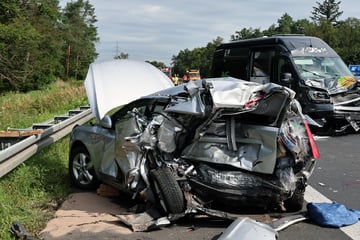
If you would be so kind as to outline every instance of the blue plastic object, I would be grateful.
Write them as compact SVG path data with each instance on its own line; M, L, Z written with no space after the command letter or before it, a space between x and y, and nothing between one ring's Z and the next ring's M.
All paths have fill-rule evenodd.
M348 209L343 205L335 202L330 203L308 203L307 208L308 214L310 219L314 221L318 224L322 226L329 227L339 227L351 225L357 223L360 217L360 210Z

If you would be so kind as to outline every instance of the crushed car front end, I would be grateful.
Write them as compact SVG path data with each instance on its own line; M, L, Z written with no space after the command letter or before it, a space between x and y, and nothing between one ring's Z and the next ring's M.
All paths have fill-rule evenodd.
M185 194L189 195L204 207L227 206L237 207L248 205L294 210L299 210L302 206L304 193L308 179L314 169L315 163L314 158L318 157L317 150L310 131L302 114L300 105L294 98L294 94L290 89L274 84L267 84L263 85L247 82L232 78L220 78L218 79L207 79L193 83L189 83L184 86L184 93L173 96L173 101L164 109L163 113L153 119L148 128L157 129L156 142L158 157L174 170Z
M88 189L95 186L99 180L131 194L133 198L140 197L158 207L163 213L183 216L190 209L213 209L228 206L230 211L247 205L292 211L301 209L308 180L312 173L319 154L307 122L293 91L286 87L271 83L260 84L229 77L204 79L190 82L174 87L167 77L151 66L127 61L117 61L108 63L95 64L91 67L85 84L96 121L93 126L78 126L72 131L69 164L69 169L72 180L77 186ZM128 88L121 82L126 75L130 79L134 78L130 70L139 69L140 73ZM146 79L146 92L139 93L133 90ZM109 115L113 107L124 106ZM149 93L155 88L157 92Z

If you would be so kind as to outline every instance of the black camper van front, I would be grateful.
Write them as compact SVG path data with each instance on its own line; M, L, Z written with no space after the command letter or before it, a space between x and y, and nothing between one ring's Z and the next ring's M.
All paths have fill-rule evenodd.
M296 97L302 105L303 112L315 120L319 125L313 128L320 133L343 133L350 129L358 132L360 124L360 95L359 84L341 58L332 48L319 38L299 35L275 35L277 36L243 40L222 44L215 50L212 72L213 77L230 76L254 82L263 83L273 82L292 88L296 93Z

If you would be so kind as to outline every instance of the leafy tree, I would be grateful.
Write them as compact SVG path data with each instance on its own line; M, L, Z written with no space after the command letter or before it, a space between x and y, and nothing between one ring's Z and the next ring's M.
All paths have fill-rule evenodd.
M59 19L58 4L58 0L24 0L20 2L13 0L1 1L1 13L0 44L1 59L0 88L6 91L12 90L19 91L26 91L43 87L53 80L59 66L58 61L59 57L57 55L59 47L58 43L57 24Z
M20 6L17 0L3 0L1 1L0 2L0 23L4 24L11 23L11 21L19 15L20 11Z
M272 24L268 29L261 31L260 28L252 29L254 28L244 28L239 31L236 31L234 35L231 35L231 41L234 41L244 39L254 38L266 36L272 36L278 34L304 34L305 29L307 29L311 24L308 20L304 19L299 20L295 21L293 19L289 14L285 13L277 20L277 26L276 24Z
M221 37L217 37L216 39L208 43L206 47L196 48L192 50L186 49L180 51L178 55L172 57L173 72L177 73L181 76L185 74L187 70L194 69L199 69L202 77L209 77L210 75L211 67L213 56L215 49L219 44L223 42L223 40Z
M300 19L296 21L292 24L292 33L297 34L305 34L306 36L306 31L311 28L315 26L315 24L310 22L308 19Z
M325 0L321 3L316 1L317 6L313 7L313 9L311 19L317 23L322 21L320 20L325 20L329 22L334 25L338 23L338 18L342 15L343 11L340 11L340 5L341 1L329 0Z
M165 63L156 61L145 61L147 62L158 68L166 68L167 67Z
M95 44L99 39L97 35L97 28L94 26L97 21L94 8L88 1L78 0L77 1L68 3L67 4L63 11L63 27L65 43L64 53L66 53L64 61L66 70L65 74L66 78L85 79L89 64L95 60L98 54L96 52Z
M311 19L312 19L315 26L307 29L306 33L309 35L318 37L322 39L335 49L341 48L342 43L339 40L339 36L343 30L337 26L339 23L338 18L344 13L340 9L340 5L341 1L336 2L335 0L324 0L323 3L316 2L317 6L312 8L315 10L312 13Z
M287 34L291 34L293 28L294 22L292 17L286 13L284 14L283 14L281 18L277 20L278 24L277 31L278 33Z
M348 18L344 21L340 22L337 26L338 32L337 37L338 41L338 45L334 47L335 49L345 62L349 64L360 64L360 19L352 17L353 18Z
M43 88L56 79L63 76L81 79L85 77L89 65L97 56L95 44L98 40L97 34L97 30L94 24L96 20L93 7L87 1L79 0L68 3L63 12L59 6L59 0L4 0L0 2L0 92L13 91L26 91Z
M239 31L236 31L234 35L231 35L231 41L234 41L243 39L247 39L259 37L262 37L263 35L260 30L260 28L254 28L256 29L250 28L248 29L244 28Z
M34 72L32 69L32 57L38 49L38 44L41 36L29 23L25 23L16 19L10 24L4 25L0 23L0 92L11 91L26 91L34 88L31 83L31 79Z
M63 68L61 64L61 61L63 54L61 50L62 46L62 42L58 40L61 39L60 24L59 20L61 15L59 11L58 0L38 0L34 1L29 1L22 9L26 14L28 21L31 25L40 35L39 41L37 46L37 50L30 56L34 73L30 81L34 81L34 88L40 88L45 86L54 81Z
M324 19L322 20L320 20L320 21L315 27L309 28L306 30L307 35L318 37L325 41L326 42L331 46L334 48L335 47L339 44L337 40L338 39L337 35L338 29L329 22Z

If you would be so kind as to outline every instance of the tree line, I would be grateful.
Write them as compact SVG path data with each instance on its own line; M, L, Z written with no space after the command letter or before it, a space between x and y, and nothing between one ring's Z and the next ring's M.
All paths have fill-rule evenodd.
M58 0L1 0L0 5L0 93L11 91L25 92L31 90L41 89L57 79L84 79L86 75L89 64L95 60L97 56L95 44L99 39L97 35L95 8L86 0L78 0L69 2L64 8L60 8Z
M98 54L94 45L99 41L97 32L95 10L88 0L73 0L61 8L58 0L0 0L0 94L9 91L17 91L24 92L43 88L57 79L85 79L89 64L96 60ZM243 28L234 32L230 37L230 41L281 34L301 34L319 37L327 42L342 57L346 64L360 64L360 20L354 17L340 21L339 19L343 13L340 7L342 1L330 0L316 3L309 19L294 20L289 14L285 13L273 24L268 29L262 30L258 28ZM218 36L204 47L181 50L177 55L173 55L171 60L174 74L184 75L188 69L199 69L202 77L211 77L211 67L214 49L225 40ZM158 67L165 67L165 63L154 61L147 61ZM129 58L129 54L122 53L113 59Z
M339 19L343 13L340 8L341 1L331 0L325 0L322 2L317 2L311 13L310 19L304 19L294 20L289 14L285 13L277 20L277 24L272 24L268 29L262 30L259 28L242 28L230 36L230 41L235 41L245 39L268 36L279 34L300 34L318 37L327 42L342 58L347 65L352 64L360 64L360 19L353 17L340 21ZM219 36L216 39L208 43L206 47L198 48L191 50L188 49L182 50L176 55L172 55L172 63L174 71L180 74L184 74L187 69L199 68L202 77L211 77L211 69L212 55L216 46L224 41Z

